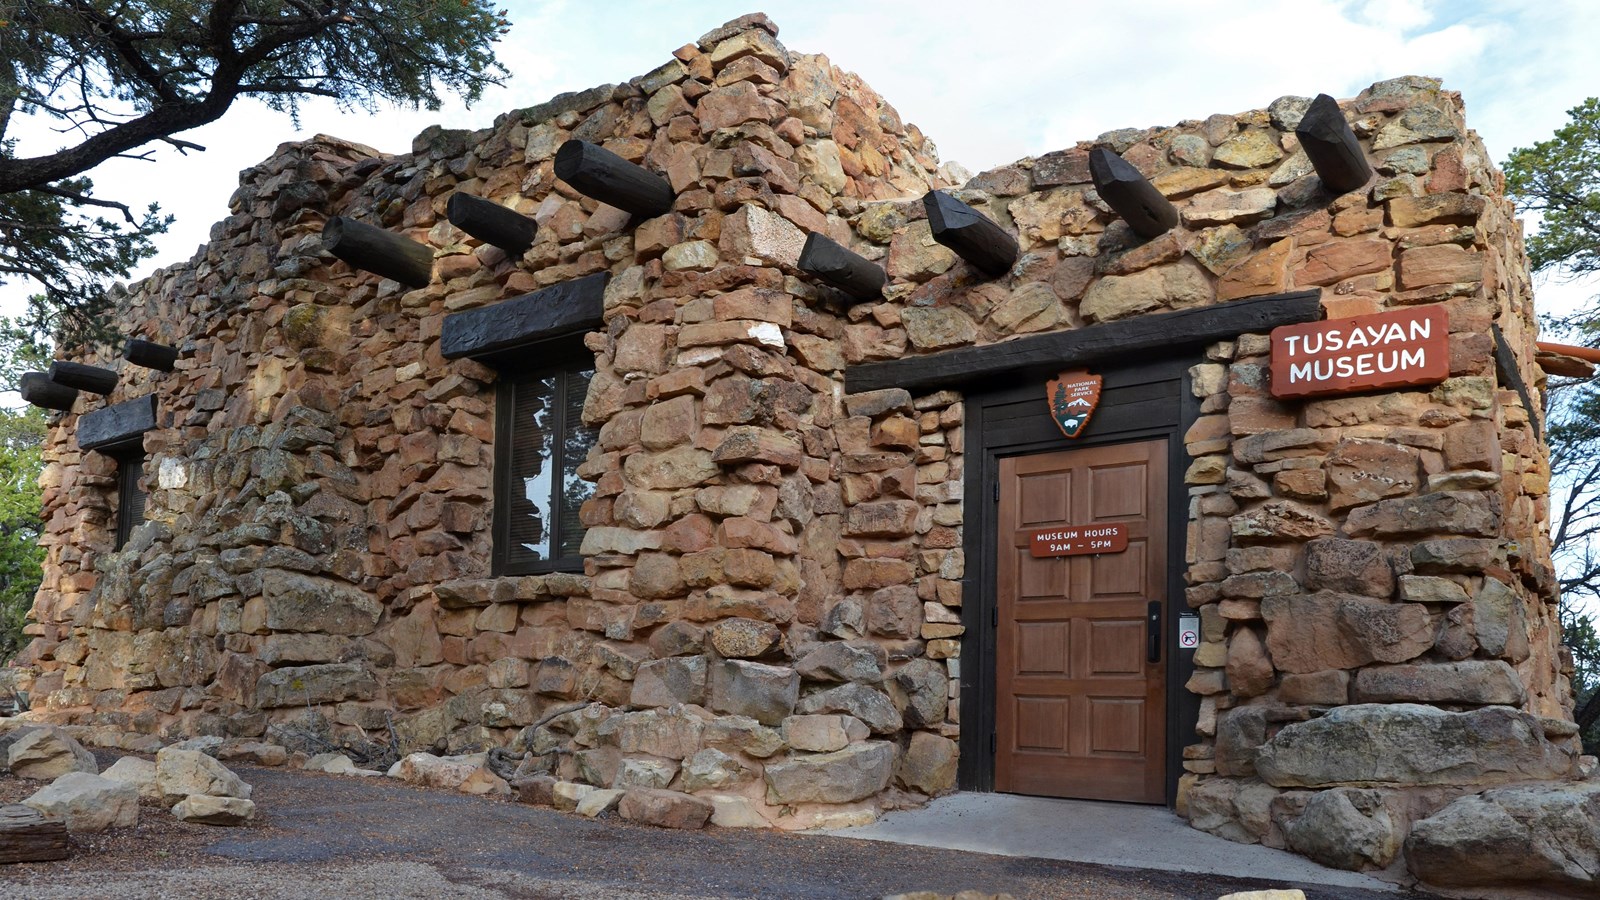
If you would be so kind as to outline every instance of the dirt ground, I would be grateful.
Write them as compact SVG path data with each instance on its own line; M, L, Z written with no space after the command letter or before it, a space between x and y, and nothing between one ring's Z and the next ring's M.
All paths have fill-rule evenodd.
M137 828L71 837L73 856L65 861L0 866L0 897L57 900L88 898L387 898L871 898L910 891L1008 893L1017 898L1100 898L1110 900L1197 900L1237 891L1289 885L1225 878L929 849L825 836L711 829L687 833L640 826L611 817L594 820L525 805L409 786L386 779L364 779L288 770L233 766L253 786L259 819L241 828L224 828L180 823L159 805L145 805ZM1296 885L1314 900L1399 900L1403 895ZM0 775L0 802L19 802L43 784Z

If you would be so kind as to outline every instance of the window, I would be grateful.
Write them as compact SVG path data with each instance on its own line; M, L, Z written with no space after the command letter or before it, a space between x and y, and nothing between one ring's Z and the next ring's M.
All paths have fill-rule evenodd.
M146 494L140 484L143 471L144 455L138 450L117 457L117 488L118 496L116 512L115 550L121 550L126 543L133 528L145 520Z
M585 532L579 518L579 506L593 495L596 486L578 477L577 472L597 438L597 431L582 425L581 413L593 371L592 361L588 358L549 368L503 377L497 390L494 531L494 567L497 574L511 575L582 569L579 549Z

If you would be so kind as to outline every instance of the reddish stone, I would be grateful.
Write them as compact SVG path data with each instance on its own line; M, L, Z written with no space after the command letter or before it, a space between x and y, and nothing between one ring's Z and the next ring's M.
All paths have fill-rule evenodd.
M1296 286L1331 284L1361 274L1384 271L1392 265L1393 246L1385 240L1335 241L1312 249L1307 255L1305 262L1295 271Z

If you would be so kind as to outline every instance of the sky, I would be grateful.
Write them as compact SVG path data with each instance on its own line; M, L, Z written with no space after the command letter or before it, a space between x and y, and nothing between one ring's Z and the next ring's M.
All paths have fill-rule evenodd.
M837 66L856 72L938 145L942 157L975 172L1073 144L1116 128L1153 126L1260 108L1284 94L1352 96L1374 81L1409 74L1434 75L1465 96L1468 123L1481 134L1495 159L1549 136L1575 105L1600 89L1600 20L1589 0L1503 0L1493 3L1417 0L1130 0L1124 3L991 0L757 1L515 0L506 4L513 27L498 49L511 77L468 110L455 101L442 110L341 110L328 101L308 102L297 123L250 100L238 102L222 121L181 135L208 150L184 155L160 145L154 162L114 160L91 173L100 195L142 206L154 200L178 219L139 274L189 259L221 217L241 170L272 155L278 144L324 132L393 152L408 151L411 137L432 123L465 128L487 127L500 112L539 103L557 93L626 80L666 62L673 49L758 6L780 26L780 39L794 52L825 52ZM63 140L36 128L19 156ZM15 312L20 291L0 287L0 312ZM1558 302L1561 286L1546 285L1540 299Z

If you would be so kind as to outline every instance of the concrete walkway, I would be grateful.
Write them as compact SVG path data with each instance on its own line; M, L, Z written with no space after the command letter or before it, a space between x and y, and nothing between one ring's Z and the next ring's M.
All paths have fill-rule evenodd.
M1122 867L1211 874L1279 881L1295 885L1323 885L1399 893L1399 887L1367 875L1330 869L1294 854L1257 845L1239 844L1195 830L1165 807L1031 797L994 793L959 793L934 800L923 809L889 813L874 824L826 832L834 836L1011 856L1063 860Z

